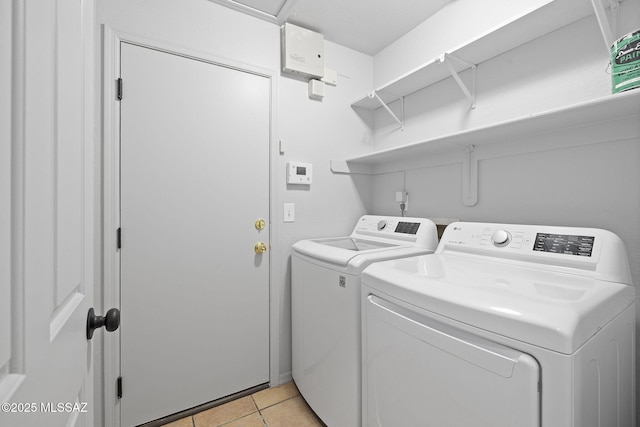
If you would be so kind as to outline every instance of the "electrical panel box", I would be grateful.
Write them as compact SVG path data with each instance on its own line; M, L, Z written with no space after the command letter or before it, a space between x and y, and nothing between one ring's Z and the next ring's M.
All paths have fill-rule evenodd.
M322 78L324 75L324 35L312 31L286 22L281 28L281 42L282 68L283 72L293 73L301 76L313 78Z
M312 182L312 165L307 163L293 162L287 162L287 184L295 184L310 185Z

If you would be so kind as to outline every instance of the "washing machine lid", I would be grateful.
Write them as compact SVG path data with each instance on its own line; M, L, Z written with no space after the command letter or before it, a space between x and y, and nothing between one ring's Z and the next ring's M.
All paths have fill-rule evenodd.
M412 246L406 243L394 243L353 238L354 237L344 237L320 239L303 240L298 242L293 245L294 252L321 261L345 267L357 257L369 257L373 254L401 248L408 248Z
M484 330L561 353L572 354L591 337L633 302L635 298L634 288L628 285L598 280L591 277L545 270L531 267L451 254L432 254L423 256L387 261L370 265L363 271L362 282L376 293L381 292L427 310Z
M391 247L395 247L399 246L388 243L348 237L344 237L342 238L328 239L316 242L317 243L337 248L345 249L351 251L358 252Z
M437 230L433 221L424 218L379 216L375 215L364 215L357 222L351 234L347 236L306 240L302 240L293 244L293 252L320 263L329 263L349 270L358 274L371 262L405 256L411 256L434 252L437 246Z

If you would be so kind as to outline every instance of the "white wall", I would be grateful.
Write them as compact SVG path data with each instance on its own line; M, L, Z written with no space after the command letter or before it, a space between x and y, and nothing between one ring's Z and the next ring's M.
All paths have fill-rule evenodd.
M495 146L479 146L475 153L480 159L478 166L478 204L470 208L462 204L462 164L452 155L435 155L424 162L424 167L415 166L420 162L412 158L412 170L373 177L373 214L397 214L398 210L392 194L405 186L410 195L409 216L458 218L465 221L497 222L595 227L612 230L626 242L635 288L640 287L640 170L640 126L636 118L602 125L588 125L547 134L536 139L514 136L512 140ZM545 111L609 95L611 91L611 77L607 70L609 56L593 15L483 63L477 67L477 107L473 110L467 109L467 101L451 77L405 98L406 129L402 132L382 109L376 111L374 137L376 149L385 149ZM622 3L619 36L640 28L640 1L630 0ZM415 64L408 60L392 65L398 75L410 70ZM381 60L393 56L394 52L384 51L375 58L376 74ZM457 14L456 19L476 22L479 15ZM399 57L410 48L400 39L395 46L406 50L394 53ZM429 39L410 40L414 48L420 43L427 45ZM640 338L640 315L636 334ZM469 79L469 73L463 73L463 79ZM635 384L640 385L640 375Z
M274 56L272 52L279 52L278 28L266 22L243 15L205 0L188 0L176 2L175 0L100 0L98 3L97 18L99 24L106 24L114 29L143 36L155 40L180 45L192 50L199 50L208 54L269 69L277 69L279 62L279 56Z
M349 235L358 217L368 212L370 207L371 181L369 177L363 177L331 174L329 166L330 160L339 156L353 156L372 150L371 129L351 110L350 103L372 88L371 76L372 60L370 56L325 41L325 64L339 72L337 87L325 86L324 102L310 101L307 96L307 83L288 77L280 78L279 121L279 137L285 142L286 150L274 163L278 173L277 180L272 187L275 195L274 200L281 216L283 203L292 202L296 204L296 223L282 223L282 216L274 219L280 223L274 230L279 260L280 280L283 290L281 305L281 340L280 368L282 376L291 374L290 249L292 244L300 239L342 235ZM285 181L286 164L289 160L313 163L313 183L310 187L287 185Z
M278 309L276 316L279 327L279 342L272 342L278 349L279 376L270 380L274 386L291 378L290 258L290 248L293 243L304 238L349 233L358 217L369 210L371 195L371 179L330 174L329 159L356 155L372 149L372 131L352 111L350 105L353 100L372 87L372 57L327 42L325 46L325 64L339 72L338 87L326 86L324 102L308 100L307 82L286 76L279 76L277 84L277 110L273 112L277 138L272 142L271 165L275 172L275 182L271 182L271 198L276 214L271 218L272 248L271 255L272 285L277 291L278 301L272 301L272 306ZM277 25L244 15L206 0L98 0L97 23L107 25L113 29L216 56L278 73L280 66L280 33ZM314 181L310 187L302 188L285 185L285 163L292 160L313 163ZM296 203L296 222L283 224L283 202ZM285 141L286 149L282 155L278 149L278 139Z
M522 1L500 0L471 1L457 0L450 3L431 17L374 56L374 88L379 87L418 67L441 54L467 42L503 23L510 21L513 17L534 9L549 2L549 0L532 0Z

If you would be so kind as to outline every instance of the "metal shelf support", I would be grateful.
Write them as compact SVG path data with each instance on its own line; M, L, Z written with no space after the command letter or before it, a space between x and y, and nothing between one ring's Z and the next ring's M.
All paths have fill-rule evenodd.
M439 63L444 63L464 94L470 102L469 108L474 109L476 105L476 65L465 61L455 56L445 52L439 59ZM452 59L459 63L464 65L472 70L472 75L471 90L468 89L464 82L463 82L455 68L451 62ZM597 1L599 0L592 0Z
M462 170L463 174L463 186L462 190L463 194L463 204L470 207L476 205L478 201L478 157L474 154L475 146L471 145L466 147L463 147L466 152L463 158L463 166Z
M404 130L404 97L397 98L401 101L401 106L402 110L401 111L402 119L398 118L397 116L381 98L375 90L368 94L369 98L376 99L380 104L391 116L400 126L400 130Z
M622 0L591 0L592 5L604 40L607 51L609 54L612 43L616 40L618 32L619 6ZM606 11L606 10L607 6L611 11L611 23Z

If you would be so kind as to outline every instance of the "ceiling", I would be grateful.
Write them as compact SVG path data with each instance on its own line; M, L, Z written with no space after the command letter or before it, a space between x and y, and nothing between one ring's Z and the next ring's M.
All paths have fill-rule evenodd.
M210 0L245 13L279 24L289 22L323 34L325 39L346 47L371 55L375 54L427 19L453 0Z

